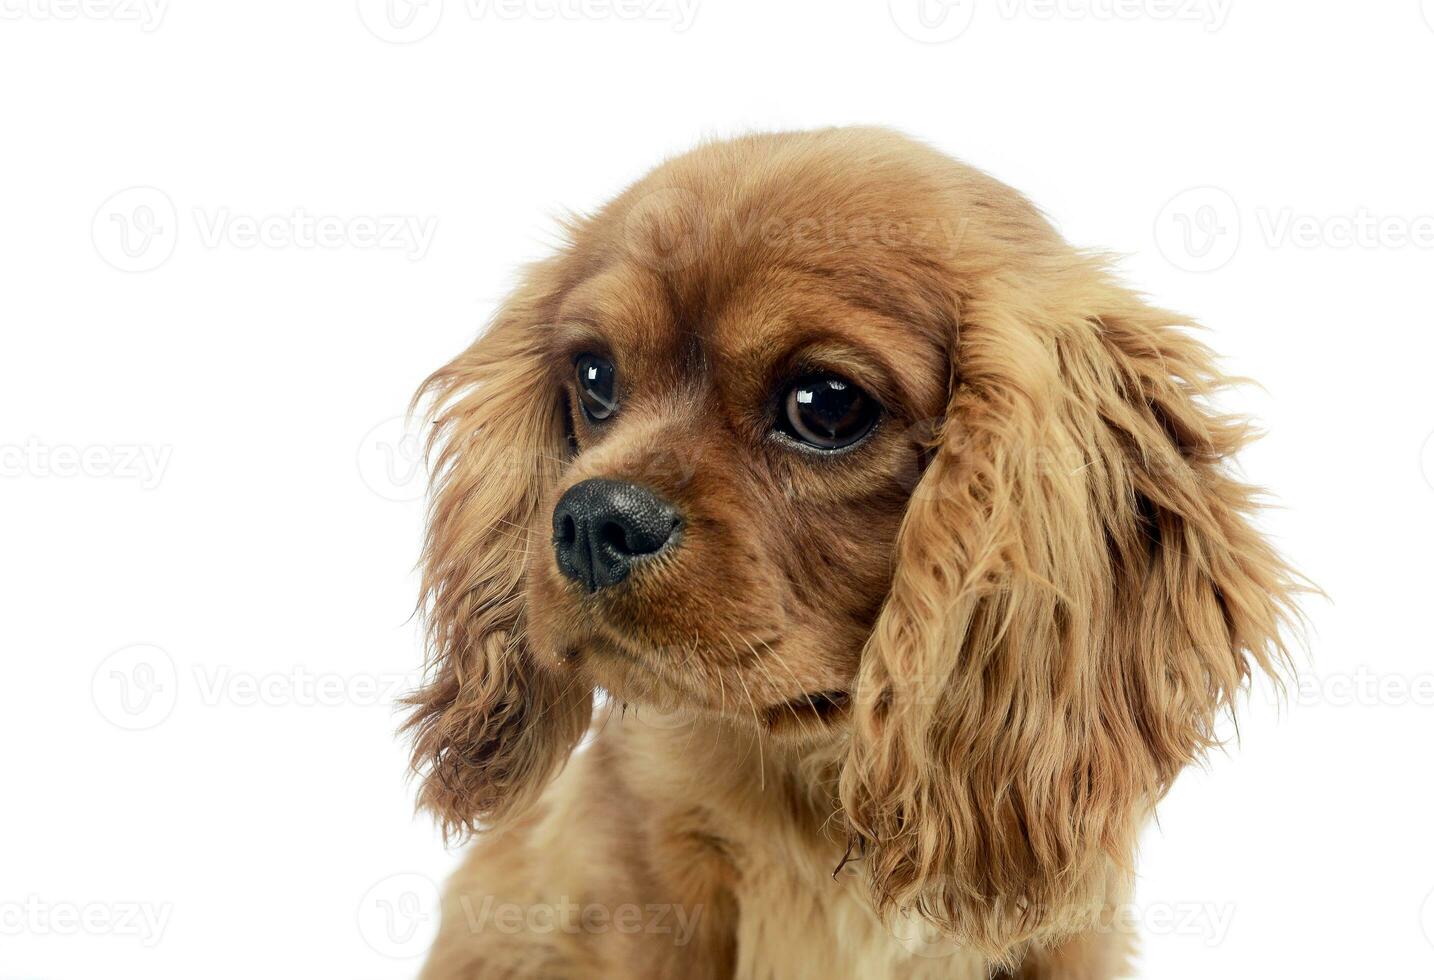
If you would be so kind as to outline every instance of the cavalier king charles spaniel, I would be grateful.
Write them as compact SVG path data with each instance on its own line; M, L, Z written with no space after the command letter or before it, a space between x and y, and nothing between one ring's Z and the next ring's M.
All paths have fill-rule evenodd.
M1061 978L1101 980L1125 975L1133 941L1127 918L1138 833L1179 772L1219 741L1215 723L1257 672L1283 676L1298 579L1252 523L1260 495L1229 468L1249 429L1209 403L1228 382L1184 318L1154 307L1115 280L1102 257L1071 248L1021 194L923 145L882 129L832 129L715 141L663 164L594 215L569 220L565 246L527 270L479 340L426 381L433 488L422 566L430 665L409 717L421 802L451 834L479 837L446 891L442 922L423 977L449 978Z

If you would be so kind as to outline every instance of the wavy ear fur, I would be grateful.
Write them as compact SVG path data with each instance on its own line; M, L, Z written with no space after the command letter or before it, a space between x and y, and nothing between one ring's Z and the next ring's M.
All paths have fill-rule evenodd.
M414 708L404 728L414 734L413 764L422 781L418 802L437 816L446 832L469 832L523 812L556 773L585 732L591 718L592 693L554 675L535 660L525 640L520 589L537 513L546 500L565 451L562 407L554 398L539 335L551 289L544 288L550 274L540 265L502 309L489 328L470 348L426 380L414 402L431 397L428 447L434 483L423 557L422 599L430 650L429 679L407 702Z
M1252 525L1258 493L1232 476L1227 465L1248 437L1244 423L1211 411L1207 400L1228 383L1177 317L1151 307L1113 281L1099 260L1068 251L1035 259L1024 272L1004 272L961 298L949 412L903 523L892 590L866 650L841 794L850 832L863 852L873 894L882 911L914 910L967 945L1004 963L1090 923L1128 871L1141 823L1180 771L1216 742L1213 724L1256 669L1277 675L1287 659L1280 634L1294 613L1295 577Z

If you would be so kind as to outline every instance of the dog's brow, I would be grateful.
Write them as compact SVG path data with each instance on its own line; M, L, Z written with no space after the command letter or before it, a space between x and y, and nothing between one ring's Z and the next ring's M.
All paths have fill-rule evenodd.
M604 334L598 325L598 318L582 311L571 313L564 313L560 319L550 326L550 339L554 350L565 351L572 351L580 348L604 344L606 340Z

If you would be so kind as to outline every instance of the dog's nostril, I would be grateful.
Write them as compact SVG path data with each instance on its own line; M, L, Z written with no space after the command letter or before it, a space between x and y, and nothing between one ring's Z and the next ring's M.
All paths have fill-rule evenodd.
M598 532L599 540L604 544L612 548L619 554L633 554L639 552L643 549L633 547L629 540L627 529L615 522L604 522Z
M577 534L577 526L572 516L564 514L560 520L557 541L565 547L570 547L576 542Z

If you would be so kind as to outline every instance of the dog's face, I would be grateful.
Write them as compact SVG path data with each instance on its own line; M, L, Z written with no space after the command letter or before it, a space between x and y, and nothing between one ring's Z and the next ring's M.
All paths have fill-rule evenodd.
M601 223L579 233L576 249L596 267L563 294L550 323L539 325L550 375L544 395L563 411L571 455L533 516L524 584L527 633L535 656L623 700L722 712L774 734L818 735L844 712L865 645L890 585L895 538L948 390L947 329L903 319L900 280L879 273L899 261L894 235L809 240L794 257L785 230L799 214L723 213L710 209L704 222L700 254L654 262L657 247L632 247L633 235L688 242L693 232L682 213L654 215L667 226ZM860 204L913 225L900 192ZM831 278L850 274L864 283L859 294ZM645 184L634 191L638 210L655 191ZM842 228L855 224L859 213L833 216Z
M707 146L666 164L593 217L572 223L569 246L529 271L482 338L431 378L435 487L424 563L434 676L412 701L423 800L452 829L511 818L535 798L588 728L596 687L622 700L725 716L770 738L820 742L841 757L839 814L879 909L913 908L966 944L997 958L1080 925L1106 900L1113 869L1128 864L1139 824L1181 769L1211 744L1214 719L1254 670L1276 666L1293 577L1249 522L1255 494L1225 470L1246 429L1207 405L1224 380L1178 321L1113 282L1099 260L1068 247L1024 198L990 178L888 132L835 130L750 138Z

